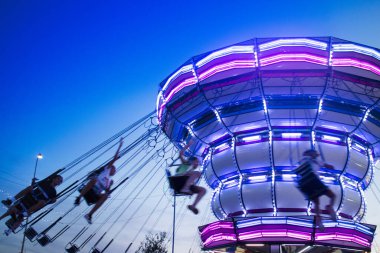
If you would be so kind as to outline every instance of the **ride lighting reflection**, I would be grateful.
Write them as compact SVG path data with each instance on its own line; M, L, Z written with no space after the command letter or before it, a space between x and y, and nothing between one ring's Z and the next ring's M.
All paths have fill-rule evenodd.
M262 175L258 176L253 176L249 177L249 181L252 182L256 182L254 183L259 182L263 182L267 181L267 176L265 175Z
M225 150L231 147L229 145L228 143L224 143L222 144L221 144L214 148L216 149L214 150L221 151Z
M300 138L302 135L302 133L283 133L281 134L282 138Z
M340 141L342 140L338 137L326 135L322 135L322 140L324 140L336 142Z
M253 135L255 136L250 136L244 137L243 136L242 141L247 142L253 141L257 141L261 140L261 136L259 135Z

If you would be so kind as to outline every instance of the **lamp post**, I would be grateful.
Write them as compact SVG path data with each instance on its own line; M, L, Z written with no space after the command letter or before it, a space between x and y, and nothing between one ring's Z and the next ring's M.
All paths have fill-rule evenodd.
M40 152L36 157L35 167L34 168L34 172L31 185L33 187L35 185L36 179L36 174L37 170L38 162L40 159L43 159L43 156ZM25 237L26 237L25 233L27 228L29 219L28 219L29 217L26 218L25 228L23 236L21 251L19 252L23 253L24 251Z

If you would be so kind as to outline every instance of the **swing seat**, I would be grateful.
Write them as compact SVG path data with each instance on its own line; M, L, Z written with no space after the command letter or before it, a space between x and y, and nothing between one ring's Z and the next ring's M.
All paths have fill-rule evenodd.
M5 225L10 229L12 229L13 226L16 221L17 220L15 220L12 218L8 219L5 223Z
M189 177L187 176L171 176L168 178L169 182L170 188L174 190L174 194L179 195L192 195L190 194L180 192L181 188L182 189Z
M15 207L22 212L27 211L33 206L37 204L38 202L31 193L28 193L18 201L15 203Z
M27 228L25 232L25 236L31 241L38 235L37 231L32 227L28 227L30 228Z
M95 204L99 199L99 195L92 189L89 191L84 195L83 196L87 204L90 205Z
M101 253L101 251L96 248L95 248L90 252L93 253Z
M88 205L92 205L96 203L99 200L99 196L94 189L90 189L87 193L83 195L83 197L85 200L87 204ZM79 193L83 189L85 185L82 185L79 189Z
M51 242L51 238L47 235L43 234L43 235L37 238L38 243L42 246L44 247L45 246Z
M66 252L71 253L75 253L79 252L79 248L78 246L74 244L69 244L71 245L68 249L67 247L65 248Z

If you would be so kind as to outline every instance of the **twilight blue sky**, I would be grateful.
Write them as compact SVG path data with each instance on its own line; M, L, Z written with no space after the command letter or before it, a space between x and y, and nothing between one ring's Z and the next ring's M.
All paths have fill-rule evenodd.
M2 0L0 4L0 107L1 125L0 151L2 155L0 170L0 187L11 193L30 182L36 153L41 152L46 156L38 168L40 177L69 162L95 145L154 109L158 83L190 57L207 51L255 37L300 36L334 36L380 48L380 1L218 1L52 1Z

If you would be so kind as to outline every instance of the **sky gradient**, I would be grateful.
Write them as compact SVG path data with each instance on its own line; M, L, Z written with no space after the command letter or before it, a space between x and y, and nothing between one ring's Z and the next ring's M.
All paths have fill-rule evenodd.
M17 1L5 0L0 2L0 113L2 119L0 145L2 160L0 168L0 190L13 194L31 181L36 154L40 152L46 157L40 162L38 174L41 178L64 165L123 128L155 109L155 101L159 83L180 65L192 56L255 37L310 36L332 36L380 48L380 1L229 1L25 1ZM367 193L369 204L368 221L380 225L380 214L374 211L378 204L370 189ZM20 237L14 235L7 239L0 235L0 248L9 246L12 252L19 251ZM48 251L29 244L29 248L42 252ZM380 179L377 172L374 180Z

